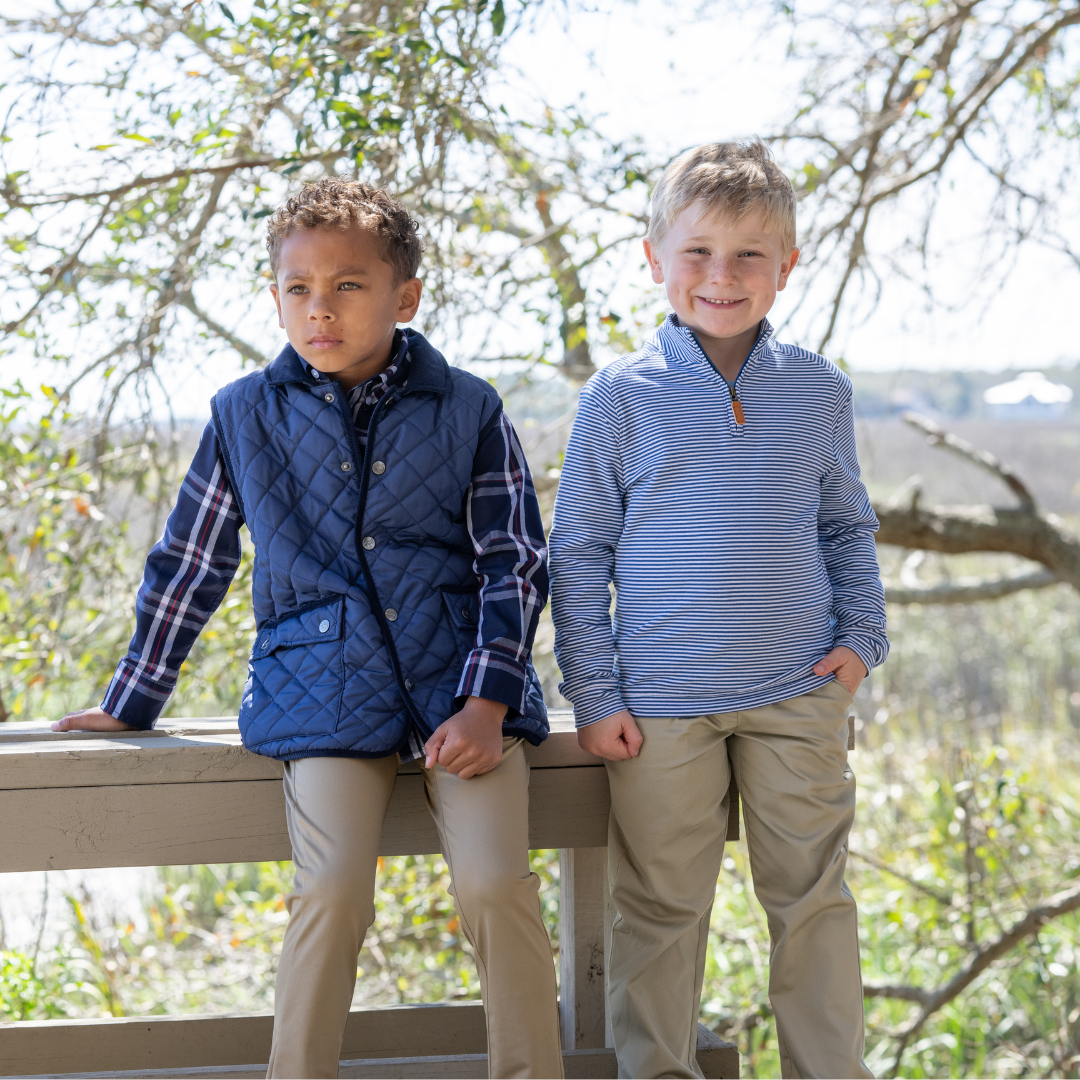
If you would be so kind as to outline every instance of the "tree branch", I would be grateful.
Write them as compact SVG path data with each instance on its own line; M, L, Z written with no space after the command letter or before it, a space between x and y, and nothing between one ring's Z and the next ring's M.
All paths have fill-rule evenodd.
M925 990L919 987L865 984L863 990L864 998L882 997L915 1001L922 1006L918 1016L903 1032L890 1075L896 1076L906 1046L931 1015L960 994L983 972L1022 941L1038 932L1046 922L1080 908L1080 889L1056 895L1049 903L1033 909L1009 930L987 945L975 951L958 973L944 985L934 990Z
M952 554L979 552L1009 553L1040 563L1061 580L1080 590L1080 540L1066 531L1063 525L1054 517L1017 510L983 506L948 508L900 508L874 506L881 526L876 536L878 543L893 544L904 548Z
M928 443L950 451L993 475L1007 485L1017 498L1022 509L1032 513L1036 512L1036 502L1028 487L1013 470L988 451L981 450L965 440L943 429L927 417L912 411L906 411L901 415L904 422L924 432Z
M253 362L260 367L264 367L270 361L265 355L227 329L198 307L190 290L178 295L176 302L188 310L214 334L224 340L244 358Z
M996 599L1029 589L1040 589L1061 583L1061 578L1051 570L1043 569L1036 571L989 579L962 578L957 581L922 587L903 587L885 586L885 598L887 602L898 604L966 604Z

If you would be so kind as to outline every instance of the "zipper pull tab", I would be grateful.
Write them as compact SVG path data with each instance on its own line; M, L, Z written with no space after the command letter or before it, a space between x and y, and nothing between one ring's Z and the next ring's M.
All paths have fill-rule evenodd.
M737 425L745 425L746 421L745 415L742 406L737 397L734 387L729 387L733 412Z

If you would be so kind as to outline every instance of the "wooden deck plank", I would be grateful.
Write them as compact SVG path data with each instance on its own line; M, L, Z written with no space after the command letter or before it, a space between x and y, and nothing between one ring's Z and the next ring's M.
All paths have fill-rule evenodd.
M89 1069L97 1072L235 1066L268 1060L274 1015L267 1013L213 1016L121 1018L39 1021L0 1024L0 1076L42 1073L72 1073ZM483 1007L479 1000L429 1005L389 1006L353 1010L347 1021L341 1056L346 1059L411 1057L435 1054L482 1054L486 1052L486 1027Z
M0 872L130 866L177 865L290 859L291 851L286 828L284 795L281 780L247 780L200 784L170 784L0 790ZM606 844L609 797L605 770L593 767L532 770L530 781L530 845L534 848L592 846ZM421 775L399 775L383 829L380 851L383 855L430 854L440 850L437 832L426 803Z
M266 1064L255 1064L268 1058L273 1015L265 1014L211 1017L167 1017L28 1022L0 1025L0 1077L160 1078L264 1077ZM479 1001L353 1010L346 1025L339 1076L345 1078L487 1077L486 1039L483 1008ZM738 1077L738 1056L735 1048L699 1025L697 1050L704 1077ZM564 1051L564 1066L567 1078L616 1077L615 1055L609 1048Z
M152 732L94 733L51 733L42 722L0 725L0 790L18 790L35 788L224 782L246 780L281 779L283 763L243 750L235 718L214 718L210 720L164 723ZM569 714L553 714L551 735L539 747L527 746L526 753L533 769L600 765L602 760L580 750ZM402 766L404 773L420 772L419 761Z

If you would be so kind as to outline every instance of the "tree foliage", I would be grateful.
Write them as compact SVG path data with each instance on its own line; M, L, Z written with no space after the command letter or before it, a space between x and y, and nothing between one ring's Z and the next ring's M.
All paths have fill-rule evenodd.
M771 137L778 152L795 173L804 245L805 288L799 320L823 351L839 331L871 313L888 280L907 277L933 302L927 268L947 258L961 282L955 303L967 302L982 280L1001 285L1023 244L1043 245L1065 253L1078 267L1075 194L1080 6L1058 0L843 0L825 5L795 3L785 9L792 22L791 54L808 65L794 116ZM962 267L968 238L956 233L955 218L971 221L981 240L968 267Z

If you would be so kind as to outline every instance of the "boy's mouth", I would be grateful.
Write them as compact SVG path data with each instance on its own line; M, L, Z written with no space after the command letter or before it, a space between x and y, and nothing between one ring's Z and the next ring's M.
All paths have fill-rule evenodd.
M717 299L700 296L697 298L708 306L719 308L732 308L746 302L746 298L731 300Z
M309 339L308 344L313 347L321 349L334 347L341 344L341 339L324 336L317 336Z

